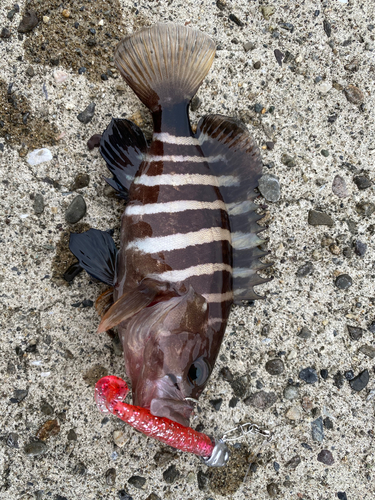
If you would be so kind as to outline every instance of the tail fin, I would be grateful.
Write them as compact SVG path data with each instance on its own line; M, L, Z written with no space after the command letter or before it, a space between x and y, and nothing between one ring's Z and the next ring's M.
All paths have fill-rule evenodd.
M142 30L125 38L118 44L115 55L115 61L123 77L144 104L152 111L158 111L163 106L169 106L183 102L189 102L195 94L212 65L215 53L215 44L207 35L197 30L169 23L167 24L157 24Z

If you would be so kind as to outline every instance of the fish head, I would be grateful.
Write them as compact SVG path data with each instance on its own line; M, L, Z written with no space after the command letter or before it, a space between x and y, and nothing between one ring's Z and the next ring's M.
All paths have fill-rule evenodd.
M183 425L188 425L190 416L194 408L187 398L197 399L203 390L211 373L210 353L212 346L212 338L208 329L208 308L206 300L191 287L183 294L158 303L144 309L130 322L123 337L125 361L128 374L132 381L133 404L146 408L155 416L166 417Z

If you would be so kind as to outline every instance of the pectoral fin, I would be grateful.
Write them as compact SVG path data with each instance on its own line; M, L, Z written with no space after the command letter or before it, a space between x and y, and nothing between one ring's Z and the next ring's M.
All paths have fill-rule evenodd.
M167 297L177 296L177 292L174 290L173 285L150 278L146 278L134 289L128 290L113 304L103 316L98 328L98 333L104 332L116 326L120 323L130 318L154 302L160 301Z

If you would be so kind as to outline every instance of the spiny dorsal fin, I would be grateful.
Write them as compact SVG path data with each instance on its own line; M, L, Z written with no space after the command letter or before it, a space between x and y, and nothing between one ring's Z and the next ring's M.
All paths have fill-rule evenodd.
M197 30L174 24L170 23L167 24L157 24L139 31L123 39L116 48L115 61L122 76L144 104L152 111L157 111L163 106L170 106L177 103L189 102L196 92L211 67L215 53L215 44L207 35Z
M115 119L113 118L101 138L100 143L100 152L109 169L113 175L113 179L105 179L109 184L120 193L121 197L126 198L127 191L129 188L139 167L142 162L147 149L147 144L143 133L139 127L129 120L123 119Z
M253 287L270 280L258 276L257 271L267 268L271 264L264 264L258 259L267 253L257 248L265 241L256 235L265 229L256 223L263 217L255 211L258 207L253 201L257 196L254 190L258 185L258 181L262 174L262 164L259 149L244 124L233 118L229 118L219 115L207 115L199 121L196 137L197 137L205 157L213 157L217 160L209 164L210 168L218 177L229 176L234 180L227 185L220 183L220 191L227 206L231 229L233 252L233 286L235 302L243 300L251 300L262 297L255 293Z

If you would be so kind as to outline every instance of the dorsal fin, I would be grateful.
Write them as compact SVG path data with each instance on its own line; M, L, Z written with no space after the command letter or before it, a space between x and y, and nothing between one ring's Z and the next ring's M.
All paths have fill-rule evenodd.
M207 115L200 120L196 135L206 158L214 157L216 161L209 164L211 170L218 176L231 176L234 181L225 185L220 184L220 191L227 206L232 237L233 255L233 285L235 301L250 300L261 297L254 292L253 287L270 280L259 277L257 271L267 268L271 264L264 264L258 259L267 253L257 248L265 241L256 235L265 229L256 223L263 217L255 211L259 207L252 202L257 196L255 189L262 174L262 164L259 149L244 124L237 120L220 115ZM217 161L218 156L222 159Z
M113 175L113 179L105 179L111 186L118 191L121 197L127 198L127 192L139 167L142 162L147 149L147 144L143 133L139 127L129 120L113 118L101 138L100 143L100 152L109 169Z

